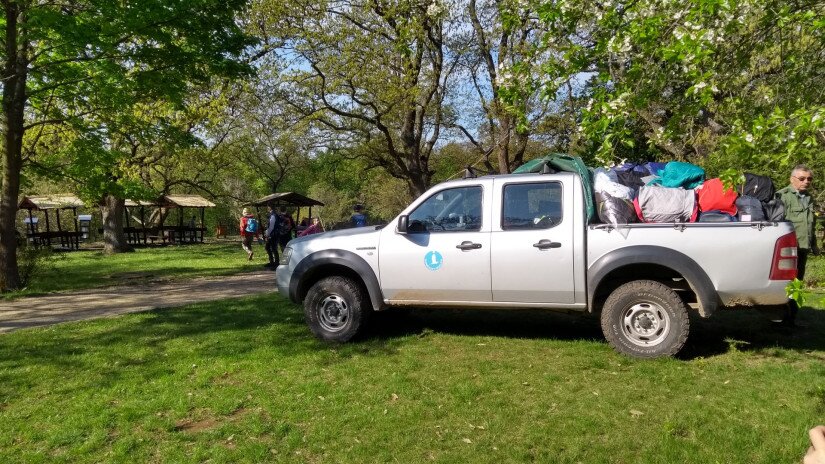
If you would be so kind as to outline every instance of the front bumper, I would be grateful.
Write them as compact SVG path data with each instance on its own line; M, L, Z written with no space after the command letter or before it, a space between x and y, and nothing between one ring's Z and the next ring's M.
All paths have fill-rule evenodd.
M287 298L292 299L289 291L290 277L291 273L288 265L279 265L276 270L276 285L279 293L283 296Z

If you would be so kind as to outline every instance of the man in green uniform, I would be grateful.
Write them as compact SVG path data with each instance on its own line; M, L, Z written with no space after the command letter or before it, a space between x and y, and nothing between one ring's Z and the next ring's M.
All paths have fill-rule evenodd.
M816 206L810 191L813 183L813 175L810 169L804 165L797 165L793 170L790 177L790 185L778 191L776 195L785 204L785 219L793 223L798 243L797 279L804 281L804 277L807 258L810 253L818 254L815 231L816 218L815 216ZM784 322L793 325L798 308L795 302L791 301Z

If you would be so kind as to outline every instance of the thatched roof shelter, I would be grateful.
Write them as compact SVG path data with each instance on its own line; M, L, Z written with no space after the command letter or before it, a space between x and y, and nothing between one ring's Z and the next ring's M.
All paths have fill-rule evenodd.
M164 195L158 202L159 206L167 208L178 208L193 207L197 208L214 207L217 205L198 195Z
M271 205L275 206L286 205L290 205L302 207L323 206L325 205L321 202L294 192L282 192L265 196L249 204L249 205L258 207Z
M52 195L26 196L19 202L19 208L28 210L27 230L27 239L36 245L44 245L51 246L53 241L59 242L62 247L68 249L78 249L81 234L78 222L77 209L84 206L84 202L72 194L54 194ZM64 230L61 221L60 210L72 210L73 216L71 221L74 225L74 231ZM33 211L42 212L45 220L45 230L40 230L38 218L34 216ZM56 230L52 230L50 211L54 211Z
M136 200L126 199L124 206L129 207L146 207L157 206L157 202L141 200Z
M178 224L175 226L164 224L165 215L160 215L161 219L159 227L162 233L166 232L170 241L179 243L188 242L203 242L204 232L206 231L205 222L205 208L210 207L215 207L217 205L199 195L190 194L174 195L165 195L158 200L157 206L169 210L174 209L178 209ZM192 219L188 224L184 224L184 208L196 208L200 210L200 225L195 223L195 214Z
M319 201L294 192L282 192L268 195L248 204L257 208L265 206L279 207L288 205L297 207L298 214L300 215L300 207L308 207L310 217L312 214L312 206L324 206L324 203ZM296 223L300 221L300 217L295 218Z
M154 201L137 200L125 199L126 228L124 228L128 242L134 244L147 243L147 239L155 240L159 239L166 243L167 241L180 243L187 242L203 242L203 237L205 230L205 208L217 206L215 204L201 196L192 194L170 194L161 197ZM192 220L184 223L184 208L196 208L200 210L200 224L196 223L194 214ZM157 216L159 221L157 226L147 226L146 208L157 208L148 221ZM166 214L171 210L177 210L177 225L166 224ZM140 218L132 216L128 210L138 208ZM130 226L131 221L137 222L139 227Z
M26 209L38 211L53 209L72 209L84 206L84 202L72 194L56 194L52 195L26 196L22 199L19 205L19 209Z

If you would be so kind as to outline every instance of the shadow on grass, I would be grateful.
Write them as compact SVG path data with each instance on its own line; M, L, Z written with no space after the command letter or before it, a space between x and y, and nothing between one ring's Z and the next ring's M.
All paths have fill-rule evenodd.
M386 339L414 335L424 336L431 332L468 336L495 336L513 338L568 340L594 340L605 343L597 317L537 310L465 310L443 309L409 309L396 312L391 310L376 316L368 339ZM780 308L761 309L721 310L708 319L691 318L691 332L685 347L678 357L687 360L724 354L732 349L767 353L775 348L807 352L812 351L825 352L825 311L803 306L797 319L801 327L789 327L770 321L783 316Z
M414 335L424 336L432 332L464 336L492 336L512 338L575 340L585 339L592 340L602 338L597 318L575 314L571 315L548 311L527 309L509 310L474 309L448 309L412 308L411 309L391 310L376 315L371 326L371 336L378 339Z
M775 349L793 350L803 352L825 352L825 310L808 307L802 307L797 316L797 327L791 327L771 321L782 318L783 312L781 308L722 310L708 319L695 318L691 320L691 335L680 357L691 358L713 356L727 352L732 349L779 356Z

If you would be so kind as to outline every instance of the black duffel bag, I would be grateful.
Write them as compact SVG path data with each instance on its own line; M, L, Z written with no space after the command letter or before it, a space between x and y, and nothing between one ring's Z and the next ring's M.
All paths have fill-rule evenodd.
M737 192L741 195L749 196L757 198L761 202L765 203L773 199L775 192L775 188L771 178L767 176L763 176L751 173L744 173L745 180L744 184L737 186Z

